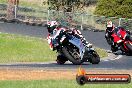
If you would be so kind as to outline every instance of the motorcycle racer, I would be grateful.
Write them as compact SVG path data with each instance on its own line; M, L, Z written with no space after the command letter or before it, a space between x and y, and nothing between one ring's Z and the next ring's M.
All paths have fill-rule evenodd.
M79 65L83 63L84 62L89 62L93 64L98 64L100 62L100 58L98 54L94 49L90 43L87 44L87 42L83 36L82 35L80 31L74 28L69 28L69 29L65 27L62 27L58 22L54 21L51 21L47 22L48 37L47 38L48 42L52 51L56 50L58 54L57 57L56 62L59 64L63 64L67 61L69 61L73 63L74 64Z
M47 38L48 42L49 46L50 44L50 49L53 50L55 50L56 45L57 47L56 42L60 43L59 42L59 41L56 40L59 39L60 32L67 32L76 36L80 37L80 38L84 44L88 46L89 47L93 46L91 45L93 44L88 43L84 37L82 35L80 31L74 28L70 28L70 29L64 27L60 27L62 26L56 21L51 21L47 22L47 27L48 33L49 33Z
M112 41L111 50L112 50L112 52L116 52L120 48L120 46L122 43L123 40L125 40L126 38L129 38L131 40L131 37L129 36L128 35L130 35L130 32L125 30L123 27L115 27L115 25L112 23L112 21L109 21L107 22L107 29L106 30L107 33L106 34L108 33L108 35L105 35L111 38ZM127 34L129 34L127 35Z

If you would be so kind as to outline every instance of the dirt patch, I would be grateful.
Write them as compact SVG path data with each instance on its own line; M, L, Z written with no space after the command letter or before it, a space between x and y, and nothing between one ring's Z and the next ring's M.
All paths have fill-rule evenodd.
M63 79L74 79L76 74L75 72L69 71L57 71L53 70L55 71L51 70L0 70L0 80L39 80L54 79L58 79L56 80Z
M75 71L71 71L65 70L60 71L56 70L58 71L54 70L26 70L28 69L24 70L20 70L16 69L18 70L5 69L3 70L4 69L0 70L0 80L41 80L54 79L58 79L56 80L63 79L70 79L68 80L73 79L75 79L77 72L77 71L73 70ZM91 74L130 74L132 77L132 70L105 70L101 71L103 70L99 70L91 71L91 70L86 73Z

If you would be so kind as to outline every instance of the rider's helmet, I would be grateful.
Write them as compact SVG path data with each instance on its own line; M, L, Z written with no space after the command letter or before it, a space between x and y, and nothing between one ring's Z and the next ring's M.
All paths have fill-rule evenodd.
M59 25L60 24L56 21L51 21L47 22L47 28L48 32L52 34L54 29L56 29Z
M112 32L114 32L112 31L116 28L115 27L112 21L107 21L106 27L107 25L107 31Z

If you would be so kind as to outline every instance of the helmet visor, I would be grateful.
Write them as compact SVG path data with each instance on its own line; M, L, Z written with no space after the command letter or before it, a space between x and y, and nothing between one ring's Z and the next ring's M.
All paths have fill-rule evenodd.
M53 30L57 27L55 26L51 26L53 27L47 26L48 31L49 33L53 33Z

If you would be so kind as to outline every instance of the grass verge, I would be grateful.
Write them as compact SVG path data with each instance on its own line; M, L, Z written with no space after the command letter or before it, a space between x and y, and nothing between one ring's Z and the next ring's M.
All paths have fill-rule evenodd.
M81 88L79 87L84 88L132 88L132 83L128 84L87 84L83 86L78 85L75 80L34 80L30 81L0 81L0 87L3 88Z
M37 38L27 37L19 35L9 34L0 34L0 63L13 62L36 62L51 61L55 60L56 54L56 52L51 51L49 48L49 46L46 40Z
M103 49L99 48L95 48L95 49L100 56L101 58L109 56L108 55L108 53Z
M47 40L37 38L27 37L19 35L9 34L5 34L1 33L0 36L0 63L19 62L41 62L50 61L54 61L57 55L55 51L54 52L49 49L49 44L48 46ZM99 54L101 58L107 56L107 54L104 50L97 48L96 49Z

